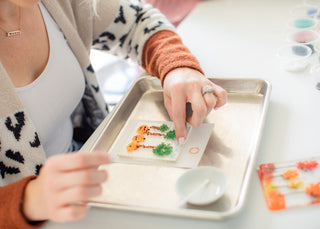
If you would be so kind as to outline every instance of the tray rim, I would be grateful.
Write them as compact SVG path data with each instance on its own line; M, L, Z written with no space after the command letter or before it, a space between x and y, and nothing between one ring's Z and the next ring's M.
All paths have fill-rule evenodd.
M271 91L271 83L266 80L258 78L207 78L214 82L217 81L219 82L224 81L237 81L241 82L248 81L258 81L261 83L265 84L265 90L263 102L261 103L262 107L260 118L258 122L258 132L253 141L254 143L251 147L249 159L247 163L245 175L241 187L237 203L234 208L227 211L220 212L197 209L165 209L128 205L105 203L89 201L89 206L119 210L123 210L143 213L164 215L181 217L211 220L221 220L237 215L243 207L246 200L248 189L253 172L255 169L255 163L258 149L260 145L263 130L266 118L266 114L268 109ZM142 81L158 80L157 78L147 75L138 78L131 86L120 101L103 121L80 150L80 152L92 152L97 144L96 139L100 139L106 129L127 97L132 91L134 87ZM252 92L256 94L262 94L259 92ZM232 91L227 93L233 93Z

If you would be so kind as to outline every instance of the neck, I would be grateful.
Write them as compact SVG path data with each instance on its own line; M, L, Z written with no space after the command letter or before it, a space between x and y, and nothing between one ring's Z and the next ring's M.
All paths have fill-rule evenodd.
M19 6L16 5L10 1L6 0L0 0L0 24L3 25L8 25L15 24L16 26L18 15L19 17Z

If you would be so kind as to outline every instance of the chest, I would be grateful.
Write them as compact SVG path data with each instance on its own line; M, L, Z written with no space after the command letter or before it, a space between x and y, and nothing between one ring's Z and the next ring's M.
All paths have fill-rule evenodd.
M38 7L34 9L29 9L22 12L22 23L21 30L22 32L20 36L4 37L3 35L0 39L0 60L5 68L13 83L17 87L25 86L31 83L39 76L46 66L49 56L50 50L48 36L45 24L40 10Z
M49 156L59 152L65 152L71 141L73 131L70 116L80 101L83 95L85 86L85 82L82 70L76 58L67 43L62 32L53 19L42 5L40 5L44 18L49 41L50 51L47 63L44 69L38 77L32 82L26 86L15 88L29 116L33 122L36 128L45 151Z

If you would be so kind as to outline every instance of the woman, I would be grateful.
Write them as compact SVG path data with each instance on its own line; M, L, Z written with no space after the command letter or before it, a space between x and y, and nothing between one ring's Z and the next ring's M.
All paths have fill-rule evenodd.
M98 83L89 60L89 53L91 48L101 49L137 62L150 74L159 77L163 86L165 103L168 112L175 125L177 138L183 144L185 136L186 102L192 103L193 115L188 121L195 126L199 126L207 114L214 108L222 106L226 101L226 91L205 78L196 59L181 42L180 38L174 33L174 27L155 9L125 0L101 0L96 3L92 1L66 0L0 0L0 161L1 187L0 228L29 228L38 227L45 219L60 222L76 220L84 217L87 211L86 201L101 193L101 183L107 179L105 172L96 170L101 165L111 161L106 153L63 154L77 149L77 141L84 142L107 114L107 107L100 92ZM204 86L213 88L213 93L201 93Z

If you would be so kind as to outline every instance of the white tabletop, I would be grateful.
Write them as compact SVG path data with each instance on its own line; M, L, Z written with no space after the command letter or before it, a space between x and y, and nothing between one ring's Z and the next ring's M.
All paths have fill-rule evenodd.
M270 103L256 164L287 161L320 155L320 91L314 87L320 79L309 74L309 69L301 73L290 73L285 71L280 67L275 53L279 47L287 43L286 36L288 29L287 25L290 19L290 11L293 7L304 4L302 0L208 0L200 3L182 23L179 27L178 31L185 43L198 58L206 74L211 77L228 78L261 78L269 81L272 85ZM316 205L291 209L275 212L268 210L262 192L257 174L253 174L244 207L238 214L226 220L220 221L197 220L192 219L95 208L91 208L86 218L80 221L66 224L47 223L42 227L47 229L60 228L152 228L199 228L203 229L210 228L274 228L282 228L299 229L303 226L305 228L320 228L320 205Z

